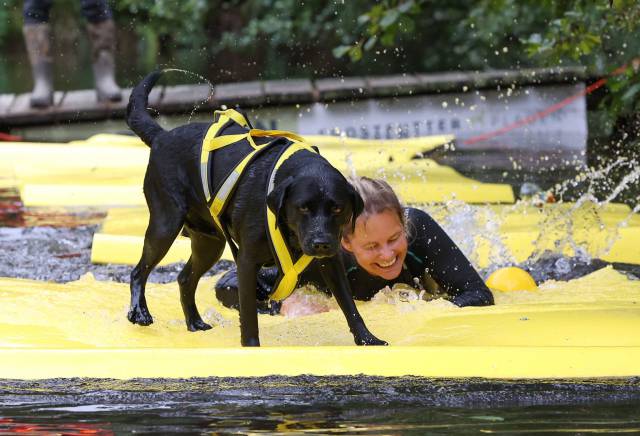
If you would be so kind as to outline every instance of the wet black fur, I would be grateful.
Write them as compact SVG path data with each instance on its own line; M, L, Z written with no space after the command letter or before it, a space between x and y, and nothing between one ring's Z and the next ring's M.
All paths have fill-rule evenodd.
M340 306L357 344L386 344L370 333L355 307L339 252L340 230L344 224L355 219L362 209L362 199L341 174L319 155L305 151L297 152L283 164L276 173L274 189L267 199L266 194L269 172L282 145L278 145L256 158L242 177L223 218L239 248L237 263L239 284L241 343L245 346L259 346L256 300L256 276L261 266L271 264L274 260L268 243L264 217L268 206L276 214L278 225L297 257L301 252L320 258L324 278ZM192 255L178 277L181 304L189 331L206 330L212 328L202 320L195 303L195 292L199 278L218 261L225 247L225 237L217 231L206 203L200 177L200 148L210 123L191 123L165 132L147 112L148 94L163 72L157 71L148 76L133 89L127 110L127 124L152 149L144 181L144 191L150 214L141 259L131 273L131 300L128 318L134 324L148 325L153 322L145 297L145 285L150 272L164 256L181 230L191 239ZM224 149L214 154L212 178L224 176L236 158L233 150Z

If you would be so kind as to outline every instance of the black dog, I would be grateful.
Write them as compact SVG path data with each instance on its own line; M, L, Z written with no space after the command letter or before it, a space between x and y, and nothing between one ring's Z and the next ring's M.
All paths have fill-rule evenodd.
M274 213L285 240L294 252L311 256L321 263L324 280L333 293L346 318L356 343L360 345L381 345L386 344L369 332L354 303L339 252L341 228L349 222L353 222L363 208L362 199L341 174L317 153L302 150L295 153L276 170L273 189L267 198L268 177L282 146L277 144L256 158L242 175L221 220L227 224L228 234L238 244L237 261L239 280L241 343L245 346L259 346L256 293L258 270L264 265L273 264L274 259L268 239L265 218L267 206ZM189 331L206 330L212 328L202 320L195 303L195 290L200 277L218 261L225 246L225 237L215 224L208 207L200 175L200 156L203 139L212 123L192 123L167 131L163 130L147 112L148 94L163 72L157 71L149 75L133 89L127 110L127 125L152 149L144 181L144 191L150 214L141 259L130 275L131 303L127 318L134 324L148 325L153 322L145 298L145 285L150 272L164 256L181 230L191 239L192 255L178 277L181 303ZM212 176L214 180L229 172L229 163L239 159L236 148L223 148L213 154Z

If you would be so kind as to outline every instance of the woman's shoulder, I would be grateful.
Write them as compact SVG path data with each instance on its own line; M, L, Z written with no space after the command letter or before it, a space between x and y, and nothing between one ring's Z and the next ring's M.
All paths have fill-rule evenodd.
M405 218L406 222L410 228L429 223L434 222L430 215L426 212L420 209L412 207L405 207L404 210Z
M444 233L442 228L428 213L423 210L411 207L406 207L405 212L406 226L409 244L409 250L415 253L423 254L429 250L432 240L439 239Z

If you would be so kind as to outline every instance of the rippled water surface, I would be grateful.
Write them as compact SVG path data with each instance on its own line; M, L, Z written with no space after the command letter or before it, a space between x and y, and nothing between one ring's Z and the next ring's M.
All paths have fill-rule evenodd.
M279 432L360 434L541 433L579 433L640 432L640 379L597 381L563 381L533 382L529 381L437 380L411 377L399 378L355 377L311 377L303 376L236 379L214 378L181 380L143 379L128 381L74 379L33 382L0 381L0 434L114 434L139 433L172 434Z

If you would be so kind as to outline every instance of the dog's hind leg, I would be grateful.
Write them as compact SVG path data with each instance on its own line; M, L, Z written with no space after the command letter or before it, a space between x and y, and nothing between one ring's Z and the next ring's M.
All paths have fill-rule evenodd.
M131 302L127 317L130 322L144 326L150 325L153 321L146 302L145 293L146 282L150 273L166 254L182 228L186 214L175 208L166 207L160 212L155 212L151 209L149 224L145 234L143 250L140 261L132 271L130 280Z
M212 327L203 321L198 311L195 300L195 295L198 282L202 275L212 267L220 258L224 249L226 241L222 234L209 234L193 231L186 228L190 237L192 253L187 263L178 276L178 281L180 289L180 299L186 322L189 331L208 330Z

